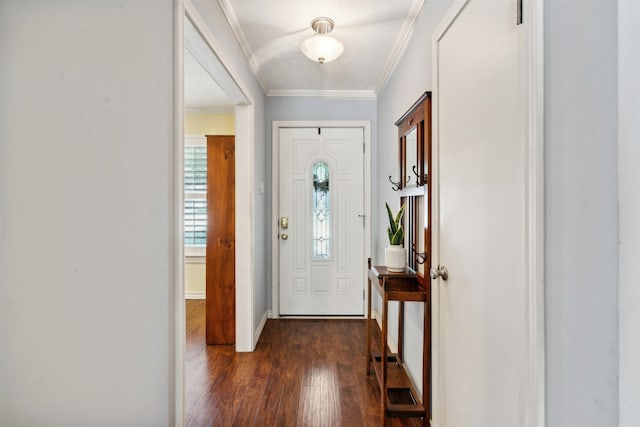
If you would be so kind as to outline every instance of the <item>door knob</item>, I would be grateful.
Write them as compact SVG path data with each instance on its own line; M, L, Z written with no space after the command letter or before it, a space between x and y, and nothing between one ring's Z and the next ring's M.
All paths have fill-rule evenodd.
M431 279L435 280L440 277L445 281L449 280L448 279L448 271L446 267L447 266L441 266L437 267L432 267L430 270L430 275Z
M281 234L281 239L283 240L287 240L288 238L288 234L284 233Z

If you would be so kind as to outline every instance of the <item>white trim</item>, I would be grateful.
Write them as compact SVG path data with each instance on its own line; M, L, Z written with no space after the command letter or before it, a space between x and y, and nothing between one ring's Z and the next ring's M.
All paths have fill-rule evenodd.
M217 0L226 19L230 26L252 71L258 80L266 96L305 96L351 98L371 98L375 99L377 95L384 87L397 66L411 38L417 20L426 0L414 0L399 32L394 44L391 49L386 65L374 90L353 91L329 90L271 90L260 71L260 66L250 46L234 11L230 0Z
M200 108L196 107L186 108L185 110L185 114L211 114L220 115L225 114L225 115L234 113L234 105L229 107L206 107Z
M190 145L195 146L206 146L207 144L207 140L205 135L199 135L193 134L195 135L185 135L184 137L186 146Z
M528 245L528 258L526 262L528 292L527 321L529 325L528 347L529 351L528 380L531 385L526 401L530 410L525 421L531 426L543 427L546 423L545 392L545 308L544 275L544 139L544 1L524 0L523 6L527 36L529 40L527 54L529 81L528 93L529 101L529 144L527 148L528 166L528 184L526 204L529 216Z
M545 342L544 319L544 146L543 100L544 89L543 24L543 2L536 0L524 0L524 31L527 79L528 137L525 179L526 190L525 201L526 217L524 221L527 226L525 240L525 284L527 288L525 321L527 334L525 338L527 347L524 378L530 387L524 391L521 402L523 409L522 419L524 427L545 426ZM432 224L439 224L439 161L439 131L437 117L439 109L438 80L439 41L445 34L469 0L457 0L450 9L434 33L432 40L433 107L432 152L433 163L431 167L433 179L432 192ZM442 396L444 384L440 377L440 341L439 337L440 313L440 281L434 281L432 288L432 426L441 427L445 425ZM440 265L438 246L439 228L435 225L432 230L433 265Z
M174 388L173 392L174 406L174 426L183 427L185 423L185 362L186 340L186 318L184 297L185 293L184 272L184 234L183 230L184 218L184 202L183 198L184 178L184 89L184 3L180 0L175 0L174 5L174 118L174 158L173 171L174 171L172 196L173 204L173 245L174 315Z
M327 98L350 99L376 99L376 92L372 90L269 90L267 96L271 97L316 97Z
M206 256L190 255L185 255L184 259L184 263L187 264L205 264L206 262Z
M408 15L405 19L401 30L392 49L387 63L380 79L376 87L375 93L379 93L384 87L395 70L407 47L411 38L417 20L426 0L414 0Z
M274 318L273 317L273 311L271 310L267 310L267 317L270 319Z
M228 0L217 0L222 10L224 15L232 30L252 71L259 82L265 94L268 94L268 86L265 81L260 72L260 66L255 58L233 9L233 8Z
M227 93L228 98L236 100L235 121L236 164L243 166L236 168L236 180L235 184L236 198L236 351L243 352L252 351L254 347L253 336L253 326L254 290L255 284L253 235L255 235L253 220L254 216L253 206L254 188L253 190L254 173L253 146L255 142L254 102L249 92L227 58L222 49L208 29L206 23L189 0L184 0L185 16L200 35L209 52L218 59L223 69L215 68L207 71L218 73L216 80L223 91L231 90L232 94ZM193 53L197 60L201 59Z
M438 70L438 45L437 41L444 31L441 25L436 30L432 38L432 85L433 89L432 94L432 162L430 166L431 174L431 205L432 223L431 236L432 266L438 266L440 261L439 256L439 227L435 225L440 223L439 213L437 207L439 207L439 160L439 127L437 122L439 101L438 88L439 75ZM442 412L440 398L443 391L443 385L440 379L440 312L439 303L440 299L439 284L434 279L431 283L431 320L432 324L431 343L431 372L432 426L439 426ZM442 22L449 22L452 8L444 18Z
M378 325L378 326L381 330L381 325L382 321L381 316L378 311L372 309L371 314L371 318L375 320Z
M388 330L387 337L387 344L391 353L398 353L398 345L395 339L392 335L391 331ZM371 316L376 322L381 332L382 329L382 317L378 311L372 309Z
M187 300L191 299L198 300L202 300L206 299L206 292L202 291L198 292L185 292L185 295L184 299Z
M190 34L194 29L201 37L185 37L184 42L184 46L192 53L194 57L212 77L223 91L233 105L255 104L250 94L239 75L234 68L221 46L210 32L206 23L190 0L180 0L184 2L185 16L191 24L186 26L185 32Z
M279 128L327 127L336 128L363 128L363 134L365 147L364 160L364 203L365 225L364 248L364 260L371 257L371 196L371 125L370 121L273 121L272 126L272 220L275 225L270 225L272 232L272 243L271 247L272 259L272 318L279 318L279 250L278 229L276 224L279 213ZM366 292L366 283L368 275L366 263L364 261L362 266L364 279L363 286ZM365 295L363 302L363 312L366 317L365 304L369 296Z
M259 323L255 333L254 334L254 343L255 341L254 348L257 343L259 339L266 324L267 320L269 317L269 311L265 311Z
M253 250L255 233L253 221L255 215L253 206L254 188L253 146L255 145L254 100L222 49L210 32L206 24L190 0L175 0L174 21L174 114L175 130L173 206L173 229L174 297L174 356L175 360L174 416L175 426L183 426L185 421L185 357L186 337L184 271L182 212L184 121L184 65L183 50L192 41L191 48L206 56L207 61L205 68L216 80L223 91L235 103L236 143L236 161L242 162L242 167L236 167L236 351L252 351L254 347L254 321L255 255ZM189 21L188 32L198 31L200 37L196 40L186 40L185 20Z
M235 114L236 126L236 170L235 174L236 244L235 252L236 262L236 352L250 352L254 350L256 342L254 338L254 317L255 265L255 247L254 243L255 229L253 218L255 218L254 190L254 151L251 143L255 140L254 105L241 106L237 105Z

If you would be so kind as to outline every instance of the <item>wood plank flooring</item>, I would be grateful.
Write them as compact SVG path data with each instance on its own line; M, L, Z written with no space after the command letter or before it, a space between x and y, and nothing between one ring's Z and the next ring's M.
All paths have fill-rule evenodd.
M382 426L382 419L377 382L374 375L367 376L365 372L365 322L361 320L268 320L254 353L236 353L233 346L206 346L205 341L203 300L187 300L186 397L186 426L306 426L310 427L339 426ZM390 419L388 426L420 426L420 419Z

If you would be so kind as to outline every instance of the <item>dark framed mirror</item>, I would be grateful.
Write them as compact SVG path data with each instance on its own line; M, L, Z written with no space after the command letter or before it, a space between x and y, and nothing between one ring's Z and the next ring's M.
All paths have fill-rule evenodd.
M431 159L431 92L425 92L395 124L398 128L399 178L397 185L401 199L401 203L405 205L405 215L404 219L405 233L404 245L407 250L407 266L417 272L419 280L427 280L430 263L430 224L431 220L430 207L429 166Z
M399 137L399 149L400 189L406 188L419 187L425 185L427 178L428 168L427 164L429 159L425 159L425 153L429 152L425 145L430 138L430 130L428 136L426 132L430 129L424 125L429 121L430 113L430 100L431 96L430 92L425 92L399 120L394 124L398 127Z

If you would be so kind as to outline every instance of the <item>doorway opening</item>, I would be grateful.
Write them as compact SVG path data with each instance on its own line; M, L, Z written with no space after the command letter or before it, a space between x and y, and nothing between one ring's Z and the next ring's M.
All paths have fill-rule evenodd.
M175 96L176 101L175 120L175 192L174 198L176 241L174 254L175 352L175 425L183 425L185 418L185 356L186 338L185 297L207 298L204 289L190 288L195 283L204 283L205 250L202 246L202 235L195 208L198 198L191 199L192 230L186 228L185 159L186 135L191 136L193 127L201 140L207 133L235 134L235 163L243 166L235 168L235 289L235 350L239 352L253 351L255 345L253 311L254 280L253 225L254 212L252 207L254 164L253 154L254 132L254 102L246 88L224 56L204 20L191 2L177 2L175 18L175 73L176 77ZM196 77L188 75L187 68L189 62L196 67L199 77L208 79L207 91L210 96L222 96L228 104L200 111L189 102L186 92ZM214 122L227 128L208 130L196 127L211 125L211 121L199 122L203 117L221 119ZM185 237L192 238L196 250L185 248ZM191 261L201 261L187 264L184 255L190 255ZM186 283L193 279L194 283Z

